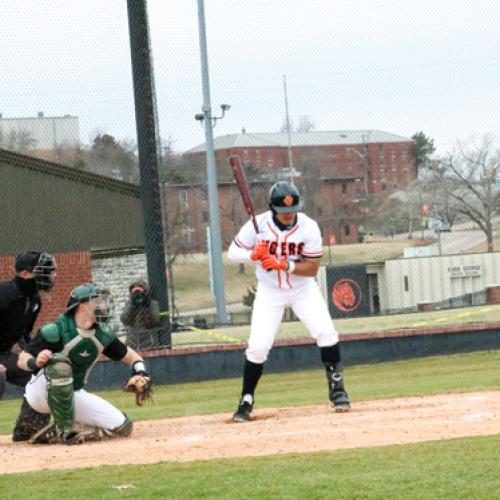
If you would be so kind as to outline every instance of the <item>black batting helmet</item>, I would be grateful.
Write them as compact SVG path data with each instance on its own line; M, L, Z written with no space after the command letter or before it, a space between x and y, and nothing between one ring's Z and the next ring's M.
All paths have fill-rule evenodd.
M301 211L303 208L303 204L300 198L299 192L295 185L289 182L283 181L279 181L272 186L270 192L270 207L274 212L283 213L289 213Z

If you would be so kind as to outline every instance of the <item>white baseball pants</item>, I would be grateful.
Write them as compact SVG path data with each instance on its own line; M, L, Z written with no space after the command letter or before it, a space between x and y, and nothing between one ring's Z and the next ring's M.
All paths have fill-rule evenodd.
M339 341L339 335L334 326L324 299L315 280L311 279L297 287L287 290L272 288L260 283L258 285L252 313L251 330L246 356L249 361L260 364L265 362L271 349L286 307L291 307L297 317L304 323L310 334L316 340L318 347L326 347L334 345Z
M90 393L82 389L74 391L75 417L75 422L82 424L94 426L108 430L112 430L122 425L125 421L125 415L110 403L98 396ZM42 370L37 375L33 375L30 381L26 386L25 391L25 397L32 408L40 413L50 413L50 408L48 404L47 381Z

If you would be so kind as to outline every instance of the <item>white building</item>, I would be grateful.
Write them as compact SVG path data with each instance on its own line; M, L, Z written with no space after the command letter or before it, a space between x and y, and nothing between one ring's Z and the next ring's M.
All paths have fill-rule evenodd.
M40 111L37 117L13 118L5 118L0 113L0 138L5 142L8 138L14 134L18 135L26 135L35 142L32 146L33 149L39 151L48 151L57 149L59 147L75 147L80 144L79 121L78 117L69 115L59 116L46 116Z

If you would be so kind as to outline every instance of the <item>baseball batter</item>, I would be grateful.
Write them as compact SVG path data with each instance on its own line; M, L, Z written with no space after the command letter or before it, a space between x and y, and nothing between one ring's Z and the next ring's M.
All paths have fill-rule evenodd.
M320 349L321 358L326 370L329 392L329 399L336 411L349 411L350 402L344 386L339 345L339 336L333 325L327 306L315 280L319 267L322 254L322 238L318 224L302 212L303 205L298 190L293 184L281 181L274 184L270 191L270 210L256 216L259 234L255 233L254 225L249 221L242 227L230 246L228 256L231 261L241 263L255 260L258 283L252 314L251 329L244 368L242 394L233 420L239 422L249 421L254 403L254 393L286 307L290 306L296 315L305 325Z

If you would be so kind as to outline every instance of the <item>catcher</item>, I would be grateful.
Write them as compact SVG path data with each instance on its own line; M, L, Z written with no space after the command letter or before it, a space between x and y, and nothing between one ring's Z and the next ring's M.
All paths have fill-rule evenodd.
M42 327L38 336L20 353L18 364L20 368L34 372L25 389L25 397L29 405L38 412L52 415L53 422L41 430L31 434L30 442L34 444L45 444L56 443L75 444L116 436L130 436L134 424L125 414L100 397L85 391L84 386L91 370L102 353L113 360L119 360L131 367L132 375L127 385L127 391L134 392L138 406L151 397L151 381L140 355L120 341L108 324L113 312L113 299L109 289L94 283L87 283L77 287L71 292L66 310L55 322Z

